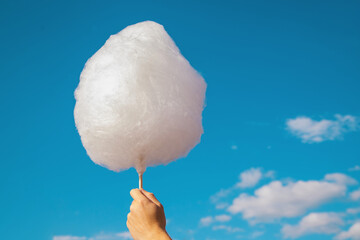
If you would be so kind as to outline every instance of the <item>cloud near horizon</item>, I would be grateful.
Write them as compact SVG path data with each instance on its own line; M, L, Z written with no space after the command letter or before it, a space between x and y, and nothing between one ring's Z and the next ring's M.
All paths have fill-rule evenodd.
M80 236L82 237L77 236L67 235L63 235L53 236L53 240L124 240L133 239L130 233L131 232L125 231L124 232L114 233L107 234L101 233L97 235L90 237Z
M74 236L68 235L64 235L62 236L55 236L54 235L53 240L85 240L88 238L84 237Z

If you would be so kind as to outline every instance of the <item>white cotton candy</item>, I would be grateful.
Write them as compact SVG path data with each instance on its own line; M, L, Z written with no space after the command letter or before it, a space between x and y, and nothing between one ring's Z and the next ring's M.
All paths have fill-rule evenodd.
M186 155L200 140L203 131L202 122L206 85L202 77L181 54L174 42L161 25L151 21L145 21L128 27L116 34L111 36L106 42L86 63L80 77L80 82L75 92L76 105L74 110L75 122L83 144L89 156L94 162L117 172L134 166L141 175L148 166L168 163Z

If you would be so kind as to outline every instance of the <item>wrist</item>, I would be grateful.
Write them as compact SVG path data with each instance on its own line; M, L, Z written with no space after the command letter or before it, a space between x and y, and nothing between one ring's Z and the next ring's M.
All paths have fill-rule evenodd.
M165 229L158 229L152 234L150 235L153 235L149 238L152 240L171 240L170 236L168 234Z

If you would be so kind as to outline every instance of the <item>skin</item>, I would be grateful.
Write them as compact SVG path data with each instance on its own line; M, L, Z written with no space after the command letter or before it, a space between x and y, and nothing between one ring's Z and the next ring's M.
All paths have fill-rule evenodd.
M130 207L130 212L127 217L127 226L134 240L171 240L170 236L167 233L165 228L166 226L166 220L163 206L155 197L153 193L148 192L142 189L132 189L130 192L131 197L134 199Z

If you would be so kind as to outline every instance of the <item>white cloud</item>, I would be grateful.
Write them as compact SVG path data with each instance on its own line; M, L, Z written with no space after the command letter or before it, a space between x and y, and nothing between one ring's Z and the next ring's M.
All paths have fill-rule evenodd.
M285 224L281 230L284 238L292 238L294 239L304 235L313 234L333 234L341 231L340 230L339 226L342 226L344 223L339 214L335 213L311 213L306 216L302 218L300 222L296 225Z
M346 213L351 214L355 214L360 213L360 207L356 208L348 208L346 211Z
M231 216L226 214L221 214L223 215L218 215L214 217L210 216L204 217L200 219L200 225L203 226L208 226L215 222L226 222L230 221L232 217Z
M219 222L225 222L230 221L232 217L229 215L224 214L216 216L215 215L215 220Z
M230 195L233 191L239 188L247 188L254 187L261 179L265 178L269 178L273 179L275 175L275 171L269 171L265 172L260 168L251 168L247 170L246 170L241 173L240 172L239 179L240 181L238 182L233 186L227 189L222 189L218 192L212 196L210 198L211 202L215 205L217 209L223 209L229 206L229 204L221 200L223 199Z
M335 239L340 240L352 239L353 240L359 240L360 238L360 222L356 222L358 223L353 224L348 231L344 231L338 234L335 238Z
M266 171L268 172L264 173L264 177L267 178L274 179L275 177L275 171L269 170L271 171Z
M86 240L86 237L82 237L67 235L63 235L65 236L55 236L54 235L53 240Z
M212 196L210 198L211 202L216 203L217 203L223 198L227 197L234 189L234 187L232 187L228 189L222 189L218 192Z
M125 231L124 232L114 233L104 234L106 233L101 233L97 235L90 237L84 237L86 236L81 237L68 235L60 236L55 236L54 235L53 240L120 240L133 239L130 233L131 232Z
M208 217L204 217L200 219L200 225L203 226L208 226L212 223L213 223L214 220L212 216L206 216Z
M360 171L360 166L358 165L357 165L353 167L348 169L350 171Z
M227 203L222 202L220 203L216 203L215 207L217 208L215 209L224 209L228 207L230 205Z
M327 174L324 180L317 181L313 180L309 181L302 181L283 183L279 181L274 181L256 190L253 196L244 193L235 198L231 206L227 209L230 213L235 214L242 213L243 218L247 220L251 223L263 222L267 222L286 217L295 217L305 213L309 209L316 207L337 197L344 196L347 189L346 183L352 182L350 177L342 174Z
M360 198L360 189L358 190L356 190L350 193L350 198L355 201L355 200L359 200Z
M237 227L233 227L225 225L216 225L218 226L213 226L212 229L215 230L224 230L230 233L239 232L244 230L242 229Z
M288 119L286 122L287 129L294 135L302 139L302 142L307 143L317 143L329 140L334 140L342 137L345 132L354 131L359 129L358 119L354 116L348 115L343 116L339 114L335 114L335 120L323 119L318 121L304 116L298 117L294 119Z
M260 180L263 176L262 172L261 172L260 168L252 168L250 169L245 171L241 173L239 177L240 178L240 182L235 186L242 188L254 187Z
M257 238L263 235L265 233L262 231L257 231L253 232L250 236L250 238L255 239L253 238Z
M340 173L333 173L331 174L326 174L324 178L325 180L330 181L336 182L340 184L349 185L354 185L358 183L356 180L344 174Z
M125 232L121 232L116 234L116 236L121 238L124 239L132 239L132 237L130 233L131 232L126 231Z

